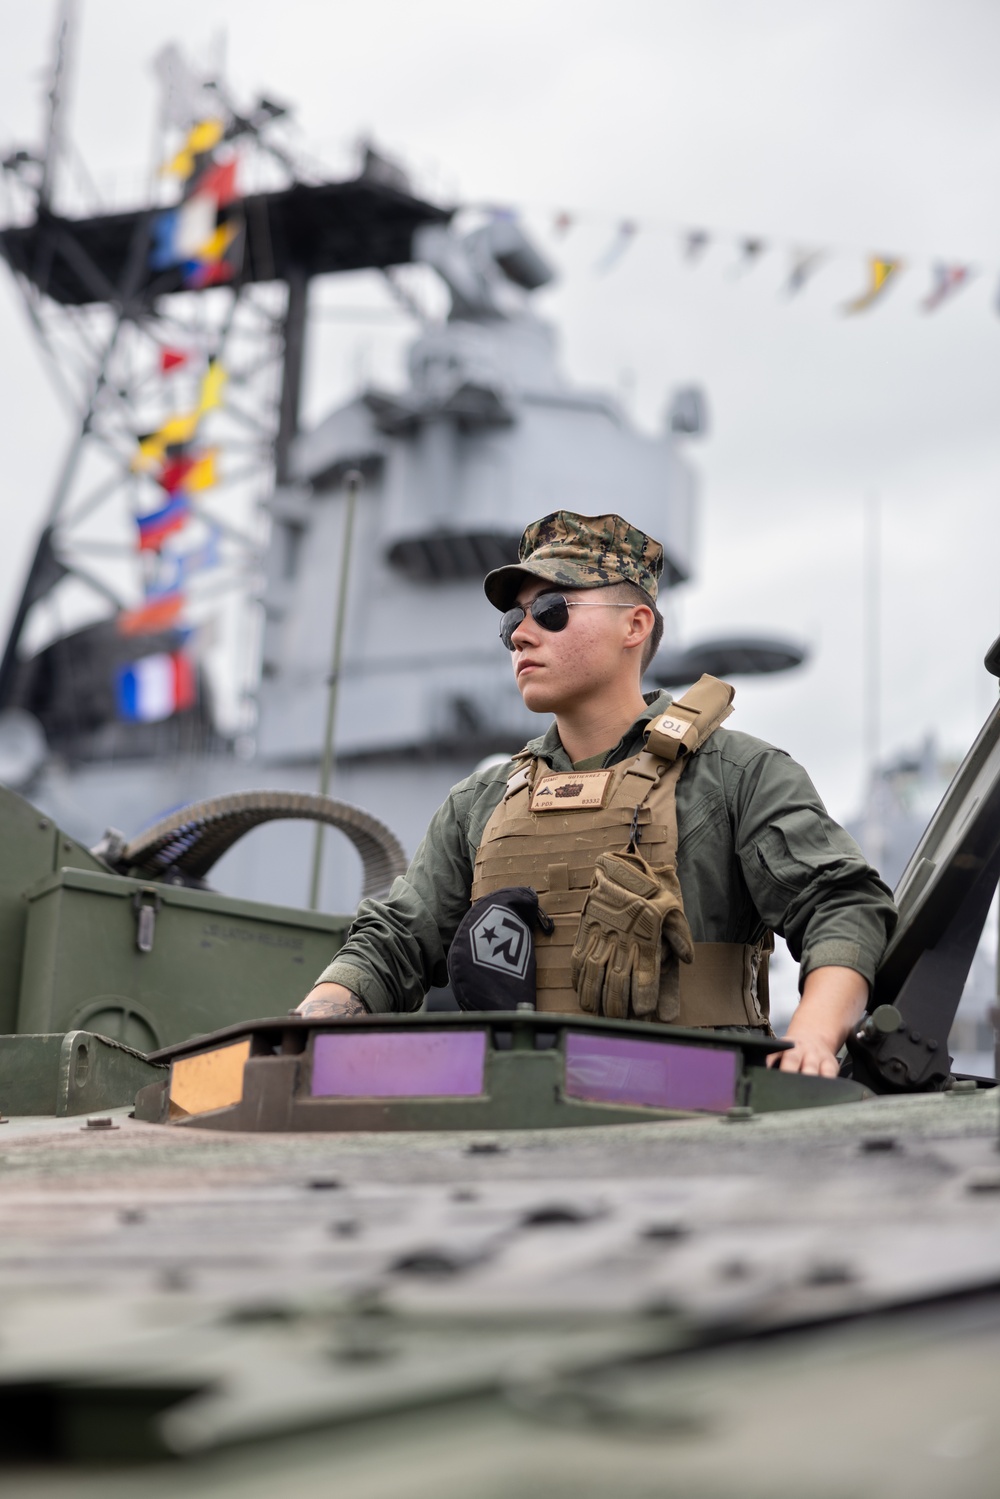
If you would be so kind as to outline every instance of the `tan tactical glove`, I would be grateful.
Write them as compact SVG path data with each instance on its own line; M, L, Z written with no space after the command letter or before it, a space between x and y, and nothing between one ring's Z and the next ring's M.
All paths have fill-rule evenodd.
M593 883L586 899L571 960L572 980L584 1012L628 1019L630 1011L637 1019L655 1015L664 1022L676 1021L679 1011L679 961L692 962L695 950L684 911L676 871L673 867L652 868L638 853L604 854L598 859ZM661 997L661 968L665 949L666 964Z

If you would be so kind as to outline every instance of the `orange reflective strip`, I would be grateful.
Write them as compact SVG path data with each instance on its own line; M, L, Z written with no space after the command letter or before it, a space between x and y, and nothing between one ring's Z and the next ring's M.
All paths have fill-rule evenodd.
M171 1068L170 1091L171 1112L178 1111L188 1115L199 1114L231 1105L241 1100L243 1089L243 1070L250 1053L250 1040L246 1039L226 1046L174 1061Z

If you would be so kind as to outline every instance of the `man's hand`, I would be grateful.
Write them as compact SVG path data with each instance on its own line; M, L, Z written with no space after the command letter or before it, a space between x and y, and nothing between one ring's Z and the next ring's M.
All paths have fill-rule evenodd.
M768 1064L784 1071L816 1076L835 1077L840 1073L837 1055L847 1036L859 1023L868 1000L868 983L858 972L845 967L829 966L815 969L807 977L800 1002L786 1030L785 1039L794 1041L794 1049L771 1055Z
M362 1001L346 987L340 984L331 982L321 982L315 986L301 1003L292 1013L305 1016L310 1019L343 1018L360 1015L365 1015L369 1013Z
M825 1040L813 1036L793 1037L789 1029L784 1039L795 1041L794 1049L783 1051L770 1059L768 1064L786 1072L799 1072L806 1075L829 1077L839 1076L840 1065L835 1051Z

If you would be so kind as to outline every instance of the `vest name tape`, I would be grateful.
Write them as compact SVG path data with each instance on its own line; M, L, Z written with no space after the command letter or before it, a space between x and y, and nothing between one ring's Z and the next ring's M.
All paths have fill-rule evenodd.
M573 811L583 809L599 809L603 807L612 773L609 769L597 771L553 773L541 777L533 789L529 808L532 813Z

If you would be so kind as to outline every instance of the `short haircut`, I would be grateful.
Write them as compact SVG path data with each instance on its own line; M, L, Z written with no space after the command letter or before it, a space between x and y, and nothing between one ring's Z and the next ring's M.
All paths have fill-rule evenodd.
M618 599L625 603L646 606L652 610L654 620L652 629L644 645L641 666L641 676L644 676L661 643L664 631L664 620L654 600L637 584L630 582L623 582L609 586L609 591L613 588Z

